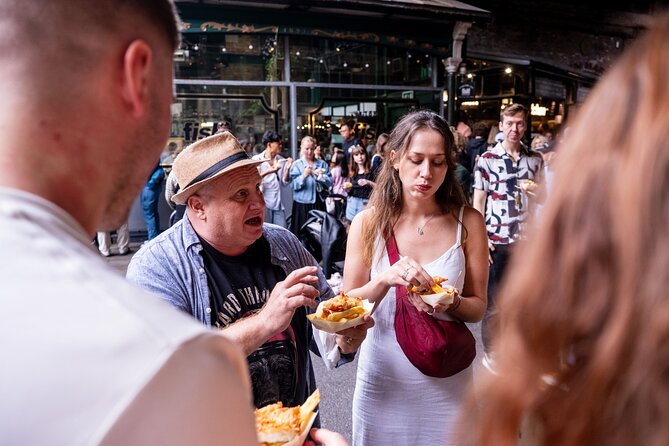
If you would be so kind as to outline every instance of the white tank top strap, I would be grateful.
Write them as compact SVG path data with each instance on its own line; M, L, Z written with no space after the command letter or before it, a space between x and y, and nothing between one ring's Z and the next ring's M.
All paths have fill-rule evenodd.
M461 244L462 223L463 219L464 211L464 205L463 205L460 210L459 215L459 219L457 228L456 241L457 244Z

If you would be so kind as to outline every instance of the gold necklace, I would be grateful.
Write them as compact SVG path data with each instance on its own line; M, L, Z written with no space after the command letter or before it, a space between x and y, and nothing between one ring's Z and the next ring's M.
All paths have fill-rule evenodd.
M423 236L424 234L424 229L429 222L436 214L432 214L424 223L422 226L417 226L417 233L419 236Z

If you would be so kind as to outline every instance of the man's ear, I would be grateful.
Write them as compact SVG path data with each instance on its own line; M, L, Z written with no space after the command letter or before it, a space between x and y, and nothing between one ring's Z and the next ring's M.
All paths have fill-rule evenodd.
M503 131L503 124L501 120L498 125L499 131Z
M187 198L186 206L192 211L196 218L202 220L206 220L206 214L205 210L204 201L199 195L194 194Z
M151 47L143 40L139 39L131 42L127 47L123 56L122 79L122 96L125 104L131 112L133 117L139 117L143 115L147 108L148 94L148 84L150 80L150 76L151 66L153 62L153 53Z

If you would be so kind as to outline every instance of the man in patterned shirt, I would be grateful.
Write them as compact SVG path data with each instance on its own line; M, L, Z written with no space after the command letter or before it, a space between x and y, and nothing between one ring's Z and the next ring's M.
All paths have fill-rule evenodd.
M488 291L488 306L482 325L484 346L487 353L491 343L490 335L492 328L491 318L494 314L495 306L495 291L502 278L512 246L521 236L524 223L528 215L529 200L535 195L526 188L522 180L532 180L538 183L543 167L542 157L536 152L529 150L521 141L527 128L528 109L521 104L512 104L504 109L501 113L499 126L504 135L504 140L480 157L475 170L473 205L485 218L490 250L490 265Z

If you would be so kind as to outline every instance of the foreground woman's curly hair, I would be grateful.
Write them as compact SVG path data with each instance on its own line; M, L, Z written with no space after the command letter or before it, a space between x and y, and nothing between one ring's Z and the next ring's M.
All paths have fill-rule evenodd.
M463 417L462 437L468 445L516 445L521 424L525 422L524 433L539 427L538 445L666 445L669 441L669 25L669 14L665 14L631 47L597 85L575 119L571 120L561 147L554 191L524 245L517 251L499 301L499 325L493 350L497 374L488 376L476 390Z

